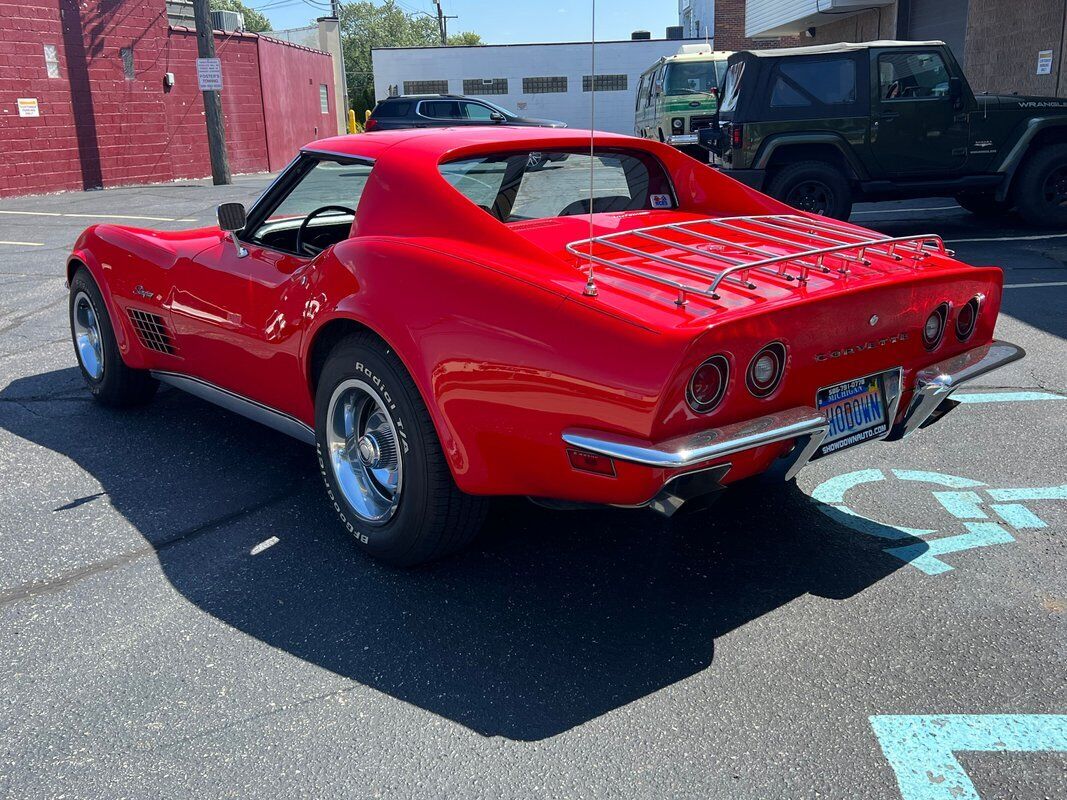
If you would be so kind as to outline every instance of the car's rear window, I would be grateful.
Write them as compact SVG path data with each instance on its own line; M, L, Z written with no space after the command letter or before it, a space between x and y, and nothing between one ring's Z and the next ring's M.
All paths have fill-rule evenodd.
M393 118L406 117L409 113L412 104L409 102L382 102L377 105L372 114L376 118Z
M514 153L467 159L442 164L440 170L443 177L469 200L504 222L583 214L590 211L590 192L592 180L593 212L603 212L675 207L674 195L666 174L659 162L648 154L631 151L598 151L555 150Z

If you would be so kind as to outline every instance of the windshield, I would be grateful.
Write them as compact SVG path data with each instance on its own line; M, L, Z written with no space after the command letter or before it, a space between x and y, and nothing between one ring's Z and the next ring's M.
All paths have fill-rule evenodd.
M718 87L725 65L725 61L702 61L673 63L667 66L664 84L664 90L667 95L676 95L698 93L710 93L711 89Z
M646 153L634 151L598 151L591 157L588 151L549 151L523 152L459 160L440 165L441 175L465 197L501 221L510 222L589 213L591 187L593 212L603 212L674 207L673 194L667 177L659 162Z
M508 118L517 119L517 114L486 99L479 97L479 102L497 111Z

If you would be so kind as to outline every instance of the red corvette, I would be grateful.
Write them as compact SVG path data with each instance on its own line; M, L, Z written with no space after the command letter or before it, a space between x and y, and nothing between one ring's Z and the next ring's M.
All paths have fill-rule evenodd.
M745 477L771 472L789 480L807 461L875 440L903 438L946 413L958 385L1024 355L1020 348L991 339L1001 299L1002 272L957 262L936 235L889 238L858 227L797 212L657 142L597 133L592 155L588 131L496 128L410 130L331 138L309 144L246 213L238 203L219 206L219 227L165 233L104 223L82 233L68 262L71 327L81 369L94 397L110 406L146 402L164 381L316 445L330 502L364 551L395 564L415 564L449 552L473 539L490 495L521 494L556 504L648 506L667 514Z

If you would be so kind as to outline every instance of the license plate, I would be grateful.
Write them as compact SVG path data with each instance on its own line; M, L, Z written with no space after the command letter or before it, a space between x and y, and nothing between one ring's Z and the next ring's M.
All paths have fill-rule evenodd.
M886 405L883 373L848 381L821 389L817 394L816 407L826 418L829 424L828 431L815 457L828 455L885 435L889 424Z

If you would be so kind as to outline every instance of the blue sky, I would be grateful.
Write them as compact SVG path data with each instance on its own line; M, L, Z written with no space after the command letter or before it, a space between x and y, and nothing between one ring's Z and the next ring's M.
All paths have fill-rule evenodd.
M590 34L590 0L442 0L445 13L460 17L449 21L449 32L469 30L479 33L486 43L552 42L557 41L587 41ZM655 38L663 38L666 26L677 24L677 0L597 0L597 40L627 39L635 28L649 30ZM263 9L275 28L298 27L323 14L322 7L329 5L323 0L244 0L250 6ZM432 0L400 0L399 5L411 11L434 12Z

